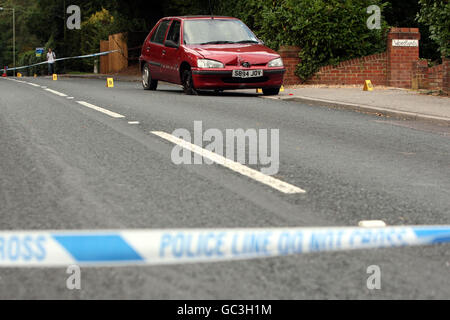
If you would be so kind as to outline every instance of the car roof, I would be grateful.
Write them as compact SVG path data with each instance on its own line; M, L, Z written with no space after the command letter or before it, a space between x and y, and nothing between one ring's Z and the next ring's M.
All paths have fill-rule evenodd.
M178 16L166 17L163 19L176 19L187 20L206 19L227 19L238 20L237 18L226 16L220 16L202 15L193 15L191 16Z

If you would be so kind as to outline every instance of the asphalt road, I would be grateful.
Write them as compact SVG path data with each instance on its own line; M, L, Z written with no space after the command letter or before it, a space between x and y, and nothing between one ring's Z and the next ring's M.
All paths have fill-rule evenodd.
M353 112L259 98L251 94L232 93L185 96L177 86L162 85L157 92L143 91L139 83L117 82L114 89L107 89L103 80L24 78L39 87L0 78L0 230L180 228L289 227L314 226L356 226L360 220L380 219L391 225L448 224L450 216L450 130L446 127L407 121L396 121ZM384 249L335 253L325 253L247 261L155 267L89 268L82 269L82 291L71 291L66 288L66 269L0 269L0 298L104 299L108 298L157 299L355 299L450 298L450 245L440 245L432 247ZM217 165L174 165L171 160L172 144L150 133L157 130L172 133L175 129L184 128L192 132L194 120L202 120L204 129L280 129L280 169L277 178L306 190L305 194L288 195ZM368 290L366 268L371 265L379 265L382 273L382 290ZM80 105L75 101L85 101L125 116L117 119ZM69 99L44 90L41 85L75 98Z

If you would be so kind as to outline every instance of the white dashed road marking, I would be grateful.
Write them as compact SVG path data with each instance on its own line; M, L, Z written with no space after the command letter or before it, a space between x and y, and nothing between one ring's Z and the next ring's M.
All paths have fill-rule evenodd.
M63 93L50 89L44 89L47 91L59 96L63 97L67 97L67 95Z
M273 188L283 193L290 194L305 193L306 191L295 186L269 176L231 160L193 144L167 133L158 131L153 131L151 133L164 139L180 146L214 162L227 168Z
M133 125L137 125L141 123L138 121L129 121L128 124Z
M101 112L110 116L114 118L125 118L125 116L119 114L108 110L94 105L83 101L77 101L77 103L91 109Z
M124 118L126 117L122 115L103 108L96 106L87 102L81 101L76 101L77 103L86 107L103 113L114 118ZM75 99L73 98L75 97L70 97L67 95L58 91L50 89L49 88L45 86L41 86L36 84L18 80L12 79L10 79L17 82L24 83L37 87L39 87L50 93L57 95L61 97L65 97L69 100ZM137 121L131 121L128 123L133 124L139 124L139 122Z

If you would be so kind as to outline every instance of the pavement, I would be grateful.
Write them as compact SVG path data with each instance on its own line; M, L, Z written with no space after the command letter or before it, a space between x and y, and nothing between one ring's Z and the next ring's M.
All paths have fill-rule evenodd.
M427 95L416 91L397 88L381 87L375 87L373 92L362 91L363 84L360 88L350 87L323 87L314 86L288 87L276 97L264 97L267 98L303 102L311 105L326 106L351 110L359 112L374 113L380 116L391 117L414 120L418 119L426 121L450 125L450 97L444 96L437 96ZM103 79L110 77L120 81L141 82L140 76L132 75L112 75L86 74L84 75L62 75L62 77ZM241 92L255 92L252 90L241 90Z
M141 82L142 80L143 79L139 76L133 75L126 74L128 75L120 74L60 74L62 75L58 75L58 77L63 78L84 79L102 79L106 80L108 78L112 78L119 81L130 82Z
M284 100L262 99L255 93L231 92L185 96L178 86L161 84L157 91L144 91L139 83L117 80L113 89L105 87L105 80L60 77L58 81L42 78L22 78L22 83L0 78L0 225L2 230L112 229L290 227L315 226L357 226L360 220L383 220L389 225L417 225L448 224L450 216L450 131L447 126L415 120L402 120ZM398 248L301 255L257 260L171 266L148 266L113 268L82 268L81 291L71 291L66 288L67 273L64 268L0 269L0 299L343 299L448 299L450 295L450 247L444 244L430 247ZM176 165L170 160L174 145L149 132L154 131L172 132L182 127L193 133L193 122L202 119L204 129L280 129L280 171L275 177L305 190L304 194L287 195L219 165ZM381 268L382 290L367 289L367 267L377 265ZM76 102L83 101L124 116L119 119Z
M445 96L434 96L422 94L416 91L396 88L382 88L371 91L362 91L362 84L360 88L346 88L320 87L308 86L297 88L288 88L276 98L284 100L304 102L310 104L327 106L347 109L362 112L374 113L389 117L394 117L404 119L418 119L435 122L440 122L444 124L450 125L450 98Z

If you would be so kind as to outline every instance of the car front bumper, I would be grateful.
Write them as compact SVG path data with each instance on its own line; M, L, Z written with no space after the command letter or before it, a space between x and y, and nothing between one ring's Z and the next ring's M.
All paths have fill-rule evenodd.
M263 70L263 76L255 78L240 78L232 77L233 69L193 69L192 73L195 89L235 89L258 88L275 88L280 87L283 83L283 78L286 71L284 68L258 68L256 67L252 70ZM253 69L245 69L249 71Z

